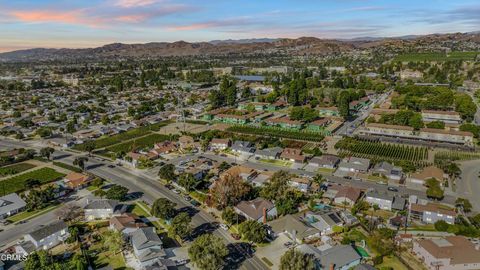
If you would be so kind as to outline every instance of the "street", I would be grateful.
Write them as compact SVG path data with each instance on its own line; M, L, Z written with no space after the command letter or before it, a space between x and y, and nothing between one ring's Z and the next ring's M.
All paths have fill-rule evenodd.
M480 160L472 160L470 161L466 161L460 162L460 167L462 172L461 179L456 180L457 193L459 197L467 199L471 202L474 211L480 211L480 201L478 198L478 194L480 194L480 183L479 179L480 169Z

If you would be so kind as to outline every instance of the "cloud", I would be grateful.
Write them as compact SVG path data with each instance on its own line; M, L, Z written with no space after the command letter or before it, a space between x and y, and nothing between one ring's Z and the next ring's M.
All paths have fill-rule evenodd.
M52 23L77 24L86 25L95 27L103 24L103 19L99 18L91 18L86 17L84 9L76 9L78 10L64 11L38 10L16 11L12 11L7 14L19 21L30 23Z
M138 7L148 6L154 4L158 2L157 0L119 0L113 5L125 8Z
M234 18L218 20L212 20L208 21L200 22L184 25L176 25L168 27L169 30L176 31L186 31L199 30L217 28L226 28L234 26L243 27L247 25L251 25L255 23L250 17L242 17L240 18Z

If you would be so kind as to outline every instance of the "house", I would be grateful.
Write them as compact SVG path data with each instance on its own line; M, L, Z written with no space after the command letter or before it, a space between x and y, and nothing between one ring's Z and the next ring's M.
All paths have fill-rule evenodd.
M131 242L135 256L141 265L144 267L152 265L156 263L161 259L163 259L166 255L163 245L162 241L156 233L154 227L143 227L145 228L140 228L131 233Z
M263 222L265 223L268 219L273 218L277 216L277 209L273 203L260 197L250 201L242 201L234 207L235 211L239 214L243 215L245 217L249 220L254 220L259 222Z
M274 173L275 172L269 171L259 171L256 176L251 180L251 184L256 187L262 186L267 182L270 180Z
M406 199L398 196L395 196L394 199L392 206L392 210L404 211L407 201Z
M342 219L338 213L333 211L329 211L320 213L315 213L310 211L305 214L305 220L312 226L318 229L321 233L321 235L328 235L334 232L334 227L338 226L342 226L344 223Z
M440 220L442 220L450 224L455 224L456 212L445 207L440 206L432 203L422 204L413 203L409 205L410 217L421 221L425 223L432 224Z
M480 269L480 249L478 243L475 244L467 238L463 236L448 236L443 238L420 239L413 241L413 252L424 264L427 268L433 270L444 269L467 270Z
M26 205L26 203L19 195L15 193L13 193L0 197L0 220L4 219L19 212L23 210Z
M421 113L423 122L427 122L425 123L436 121L440 121L445 123L446 124L458 124L462 123L462 119L459 113L452 111L444 111L426 110L422 110Z
M335 195L333 200L336 204L340 205L353 206L357 201L360 197L361 193L361 190L353 187L339 186L338 192Z
M447 177L443 170L435 166L428 166L423 169L419 172L413 173L410 176L408 180L412 183L417 184L425 185L426 181L429 179L433 178L440 182L442 184L446 178Z
M324 155L310 159L308 163L313 166L320 168L335 169L338 165L340 162L340 158L334 155L324 154Z
M253 143L246 141L235 141L233 145L231 146L231 150L236 153L245 155L249 155L253 153L255 151L255 147Z
M177 150L177 146L175 142L167 141L163 141L165 142L157 143L154 145L154 149L151 151L153 151L158 155L164 154L168 154Z
M261 159L275 159L279 158L283 150L283 148L279 147L271 147L273 148L257 149L255 152L255 157Z
M403 178L403 172L401 167L395 166L387 162L383 161L381 162L376 164L373 169L372 172L379 175L387 178L388 179L399 183Z
M230 147L231 143L230 139L223 139L215 138L211 140L210 145L210 150L214 151L215 150L224 150Z
M269 233L275 237L284 232L290 238L298 243L301 243L306 240L310 240L315 239L320 237L320 231L317 229L301 221L298 216L294 215L286 215L274 220L267 223L269 227Z
M289 129L300 130L304 124L300 121L295 120L291 120L288 116L283 116L281 117L275 117L269 118L265 120L265 123L270 126L277 126L282 128Z
M392 205L395 197L386 193L382 193L375 191L370 191L366 193L365 197L365 201L366 201L372 205L376 205L381 209L390 211L392 209Z
M140 220L139 220L138 216L132 213L126 213L120 216L114 216L110 218L109 223L109 228L123 233L123 234L128 235L136 230L140 228L147 227L147 225Z
M159 153L155 151L157 150L152 150L146 155L141 153L131 152L127 153L126 157L130 159L131 159L131 164L133 167L137 167L142 160L152 160L158 158Z
M41 227L32 231L24 236L25 243L29 241L34 244L35 249L42 249L46 250L51 248L65 241L70 235L68 231L68 226L63 220L59 220L54 222L47 225Z
M362 258L354 248L350 245L337 245L322 251L318 249L311 245L303 244L296 247L296 251L297 250L305 254L310 254L314 256L317 269L326 270L347 270L352 268L360 264Z
M186 135L179 137L178 142L178 143L181 149L191 149L195 147L195 143L193 138L191 136L187 136Z
M86 220L104 219L108 219L115 215L120 215L126 210L126 206L119 204L119 202L115 200L101 199L103 200L96 200L88 202L86 206L84 207L85 217Z
M325 127L326 127L332 122L330 118L322 118L311 122L307 125L307 129L313 131L317 132L324 131Z
M76 190L84 188L89 185L93 178L92 176L86 174L74 172L71 172L65 176L64 181L67 185L69 187L72 189Z
M363 172L361 173L367 172L370 167L370 160L368 159L353 157L350 157L343 159L338 166L338 170L348 172Z
M289 184L290 186L295 188L300 191L306 193L309 191L311 184L311 180L305 177L294 177L290 179Z
M302 152L302 150L301 149L291 148L284 148L279 158L290 161L297 163L301 163L305 162L306 158L306 157L301 154Z
M250 181L258 175L258 172L252 168L241 165L237 165L231 167L224 172L223 172L221 176L223 177L227 175L234 176L238 176L244 180L245 181Z

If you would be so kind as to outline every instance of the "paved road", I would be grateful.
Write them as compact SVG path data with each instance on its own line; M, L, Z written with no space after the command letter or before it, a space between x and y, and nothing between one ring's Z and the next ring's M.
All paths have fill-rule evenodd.
M163 197L175 202L180 209L188 207L195 209L191 204L186 201L179 195L167 189L158 181L156 176L149 175L139 171L135 171L120 167L109 168L108 165L114 164L107 161L100 161L91 157L86 165L88 171L108 180L113 183L128 187L130 192L141 192L143 195L142 199L150 204L158 198ZM195 208L199 211L192 217L192 224L194 228L200 227L211 228L211 224L218 222L212 216L200 208ZM245 260L242 264L241 269L269 269L258 257L254 256ZM6 148L19 147L30 147L38 149L39 145L23 142L7 140L0 140L0 147ZM54 159L71 164L78 154L57 150L52 156ZM11 235L12 239L17 239L33 228L24 227L22 226L14 231L8 230L1 233ZM218 236L222 237L226 243L235 243L235 240L226 232L221 229L217 229L212 232ZM52 220L52 216L44 215L47 217L41 216L38 220L32 220L31 224L44 224ZM245 253L243 250L237 249L238 252ZM5 243L1 240L0 243Z
M470 161L466 161L459 163L462 171L461 178L456 181L457 192L458 196L464 198L468 199L472 204L474 211L480 211L480 202L479 198L480 190L480 181L479 177L480 171L480 160L474 160Z

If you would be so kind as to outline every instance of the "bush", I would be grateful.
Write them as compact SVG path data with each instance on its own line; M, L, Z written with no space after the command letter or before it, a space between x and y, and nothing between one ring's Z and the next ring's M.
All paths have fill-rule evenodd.
M434 226L437 231L447 232L446 231L448 230L449 226L450 225L446 222L442 220L438 220L440 221L435 222Z
M374 265L378 265L383 263L383 256L379 255L380 256L375 256L373 259L373 261Z

